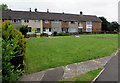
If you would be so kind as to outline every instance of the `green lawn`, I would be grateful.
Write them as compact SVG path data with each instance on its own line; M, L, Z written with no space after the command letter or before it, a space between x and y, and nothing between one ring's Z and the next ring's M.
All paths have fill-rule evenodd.
M102 35L80 35L80 38L75 38L74 36L55 38L32 38L28 39L27 50L26 56L25 57L26 65L25 69L26 73L30 73L37 72L51 68L62 66L73 63L85 61L93 59L96 59L102 57L109 56L114 52L116 51L118 43L117 39L118 35L104 34L106 35L100 34Z
M78 76L72 78L66 79L63 80L58 83L67 83L68 82L69 83L70 81L74 81L74 83L90 83L90 81L91 81L99 74L102 69L103 68L98 68L100 69L93 70L88 72L84 74L82 74Z

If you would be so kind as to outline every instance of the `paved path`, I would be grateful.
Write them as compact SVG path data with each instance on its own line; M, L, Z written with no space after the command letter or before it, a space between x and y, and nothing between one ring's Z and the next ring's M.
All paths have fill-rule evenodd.
M20 81L56 81L61 80L67 78L71 78L75 76L79 75L92 70L102 67L110 60L112 56L107 56L109 57L106 57L98 59L88 61L77 63L71 64L69 65L56 68L48 69L48 70L35 73L29 75L25 75L20 78Z
M93 83L100 83L100 81L114 81L113 83L117 83L115 81L118 81L118 65L120 63L120 60L118 64L118 60L120 59L118 57L120 57L120 51L117 53L118 54L110 59L110 61L105 65L105 69L102 73L97 79L96 82ZM99 81L99 82L98 82ZM102 82L101 82L102 83Z

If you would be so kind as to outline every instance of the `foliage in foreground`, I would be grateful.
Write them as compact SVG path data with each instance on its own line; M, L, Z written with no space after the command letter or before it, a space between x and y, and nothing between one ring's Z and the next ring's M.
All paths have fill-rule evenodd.
M15 69L15 66L11 64L11 60L12 58L21 54L24 54L25 52L26 44L26 40L25 40L23 35L20 33L22 32L20 32L14 28L12 23L9 21L5 21L4 23L3 21L2 28L2 77L3 75L2 79L5 81L14 81L18 79L18 77L22 72L21 70Z

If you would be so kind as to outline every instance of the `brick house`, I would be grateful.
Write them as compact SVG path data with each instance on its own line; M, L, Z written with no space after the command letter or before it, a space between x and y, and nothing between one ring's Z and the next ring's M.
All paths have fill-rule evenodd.
M97 16L89 15L83 15L81 11L80 14L73 14L57 13L50 13L49 11L45 12L38 12L36 8L35 12L27 11L16 11L10 10L0 11L2 15L2 19L3 21L6 20L10 20L15 26L16 27L20 26L21 25L28 25L29 29L30 28L29 32L30 34L35 33L35 32L38 33L45 33L52 34L54 31L61 32L76 33L81 32L85 33L83 32L99 33L101 32L101 26L102 22ZM34 32L33 29L37 30Z

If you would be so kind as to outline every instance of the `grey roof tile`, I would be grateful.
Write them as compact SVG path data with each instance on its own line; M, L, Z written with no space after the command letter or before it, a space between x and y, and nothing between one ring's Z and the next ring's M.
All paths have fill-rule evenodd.
M87 15L82 15L74 14L70 14L56 13L52 13L48 12L50 13L44 12L36 12L22 11L17 11L9 10L6 10L2 11L2 13L0 15L2 14L2 18L5 19L29 19L38 20L42 19L51 20L56 20L71 21L91 21L102 22L97 16Z

